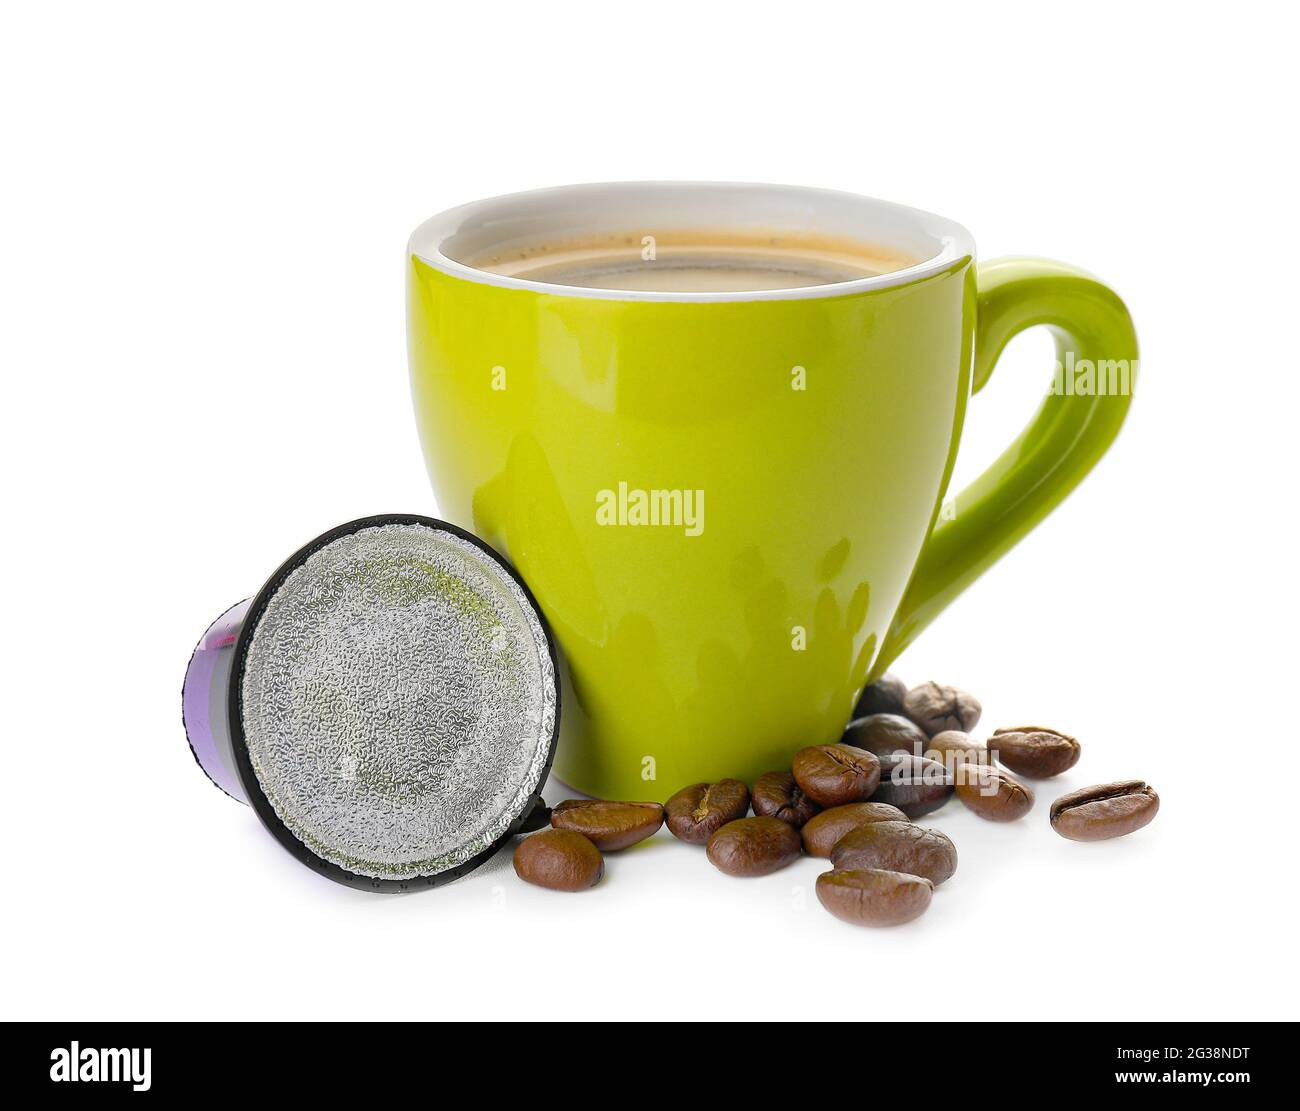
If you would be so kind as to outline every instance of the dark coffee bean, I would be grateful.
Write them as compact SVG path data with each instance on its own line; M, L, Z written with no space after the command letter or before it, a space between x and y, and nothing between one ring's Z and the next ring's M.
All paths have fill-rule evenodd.
M605 871L602 854L588 838L572 830L551 828L528 836L520 841L514 852L513 863L517 875L527 882L554 890L574 892L586 889L598 883Z
M929 906L933 889L931 882L924 878L892 871L874 870L843 871L836 869L819 875L816 882L816 893L821 904L836 917L850 924L872 926L889 926L901 924L919 917Z
M554 828L574 831L587 837L601 851L617 851L652 836L663 824L664 810L662 804L651 802L623 802L599 800L576 799L563 801L552 810L551 823Z
M954 875L957 864L957 853L952 841L942 832L917 826L909 822L885 821L864 825L847 833L833 848L830 858L837 869L850 870L878 869L922 876L937 885Z
M995 767L967 763L958 767L955 772L957 797L977 815L990 821L1007 822L1021 818L1031 809L1034 797L1032 791L1009 773Z
M872 801L845 805L825 810L811 818L801 829L804 851L811 856L824 858L829 857L836 843L846 834L859 826L875 822L896 821L907 821L907 816L897 807Z
M718 869L731 876L750 877L766 875L785 867L801 855L801 840L798 830L775 817L762 816L738 819L723 826L708 840L706 851L708 858Z
M722 825L745 816L749 809L750 797L748 786L736 779L725 779L716 783L699 783L683 788L672 796L665 805L666 823L670 832L680 840L693 844L704 844Z
M1088 787L1066 794L1053 802L1050 808L1050 824L1061 836L1077 841L1096 841L1122 836L1142 828L1154 818L1159 808L1159 795L1142 780L1130 780Z
M956 688L929 682L909 690L904 703L904 713L932 737L946 730L958 730L968 733L979 720L982 708L978 700L973 696Z
M944 805L953 794L954 780L944 765L937 761L903 753L881 756L881 773L879 785L872 797L873 801L890 804L902 810L908 818L913 819L935 811Z
M929 742L927 735L914 723L907 718L897 714L881 713L853 721L847 728L840 742L872 753L878 757L897 752L922 753Z
M867 799L875 791L880 775L880 763L875 755L849 745L838 744L813 746L800 750L794 757L792 771L799 786L816 802L824 806L836 806Z
M552 811L543 799L538 798L518 830L516 832L522 834L536 831L550 826Z
M807 796L790 772L775 771L763 774L753 785L752 804L755 815L775 817L798 829L821 810L820 805Z
M1048 728L1036 726L996 729L988 742L989 748L995 753L997 760L1018 774L1033 778L1049 778L1060 774L1074 766L1080 757L1081 747L1077 739Z
M902 714L904 700L908 692L907 686L898 678L891 673L887 673L875 682L865 687L854 709L854 719L882 713L891 714Z
M928 741L924 754L928 758L943 763L949 772L954 771L957 765L962 763L993 764L994 756L985 746L964 732L956 730L948 730L939 733Z

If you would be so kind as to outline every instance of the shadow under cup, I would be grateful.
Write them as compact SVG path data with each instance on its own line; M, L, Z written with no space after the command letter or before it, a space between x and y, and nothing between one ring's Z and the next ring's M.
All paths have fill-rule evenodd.
M411 238L408 274L409 347L414 403L426 460L442 514L505 552L533 591L563 651L567 689L556 771L567 783L595 796L662 799L687 783L782 769L798 747L838 740L862 684L887 663L881 651L948 484L969 393L974 322L973 243L963 228L939 217L842 193L772 186L657 183L546 190L464 206L427 221ZM475 270L463 260L553 238L619 233L637 237L711 227L859 238L919 261L877 276L830 285L733 293L583 289Z

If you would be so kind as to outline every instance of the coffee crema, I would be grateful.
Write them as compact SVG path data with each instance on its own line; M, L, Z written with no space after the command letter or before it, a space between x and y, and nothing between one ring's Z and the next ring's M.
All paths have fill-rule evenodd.
M844 237L765 230L702 228L640 234L624 231L497 247L463 260L467 265L494 274L578 288L660 292L744 292L801 288L838 284L881 275L916 264L922 260L897 249Z

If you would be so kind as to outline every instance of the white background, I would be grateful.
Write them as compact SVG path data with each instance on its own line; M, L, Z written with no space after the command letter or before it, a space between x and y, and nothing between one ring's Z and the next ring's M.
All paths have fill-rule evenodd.
M1268 5L1234 4L1212 18L1190 5L681 4L13 4L0 19L4 558L2 1014L7 1018L754 1017L893 1018L1295 1018L1296 448L1295 37ZM1080 736L1085 756L1016 827L986 825L954 804L929 820L958 842L962 866L917 924L883 932L841 926L816 904L812 859L763 880L730 880L669 835L610 859L605 883L585 896L556 895L517 882L505 856L462 883L412 897L376 897L329 884L296 863L196 770L179 725L179 684L191 647L208 622L316 532L360 514L434 510L410 413L404 336L403 249L409 230L434 211L481 196L564 182L648 178L739 179L827 186L902 201L955 218L973 229L983 258L1027 251L1088 267L1122 292L1138 322L1144 375L1121 441L1065 507L953 606L897 664L905 679L953 681L984 699L984 727L1041 720ZM1045 389L1052 350L1044 334L1019 339L969 413L958 478L963 484L1015 434ZM1049 831L1046 804L1065 789L1121 777L1146 777L1164 800L1155 824L1123 841L1077 846Z

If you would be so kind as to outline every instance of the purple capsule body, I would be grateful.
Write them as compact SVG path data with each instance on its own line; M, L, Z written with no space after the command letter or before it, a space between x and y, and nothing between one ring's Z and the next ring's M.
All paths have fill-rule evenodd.
M182 694L183 722L189 744L197 762L210 779L228 795L245 804L249 802L235 768L229 718L229 690L236 645L252 600L247 599L229 608L208 628L193 652L186 673Z

